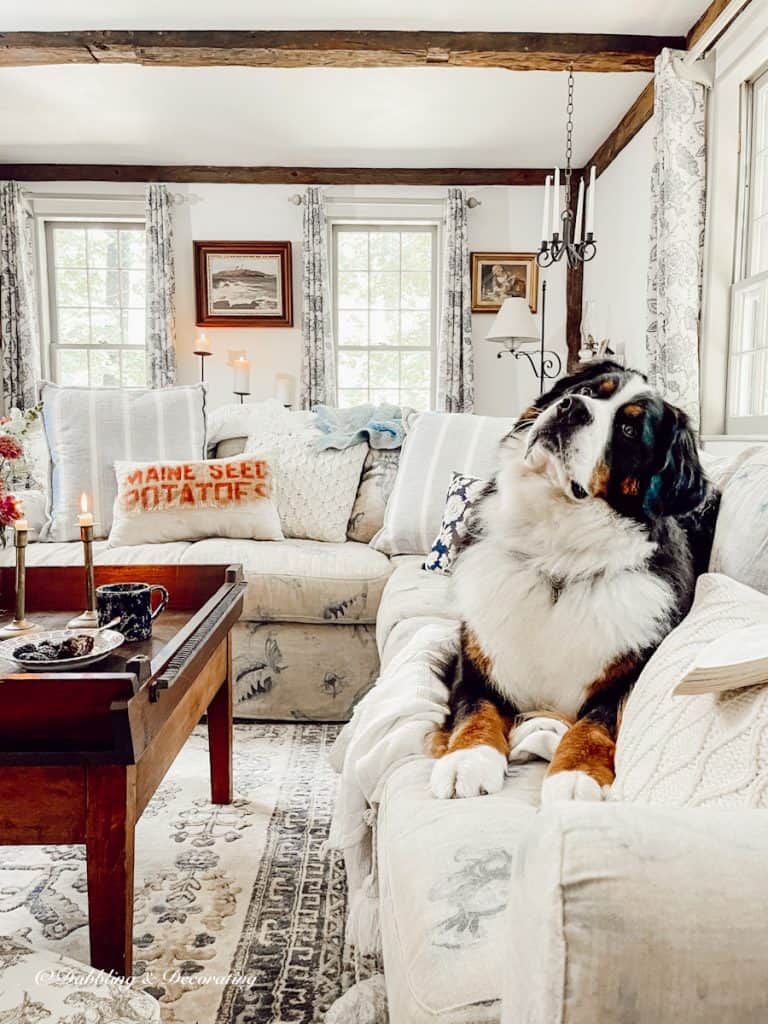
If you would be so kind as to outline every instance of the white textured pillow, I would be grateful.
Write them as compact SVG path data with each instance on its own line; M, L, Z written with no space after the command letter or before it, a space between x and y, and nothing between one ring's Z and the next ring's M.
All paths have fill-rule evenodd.
M274 496L283 532L286 537L332 542L345 542L348 523L359 485L363 464L368 451L368 444L358 444L342 450L330 449L319 451L314 447L319 432L313 429L302 433L249 437L247 450L267 460L273 472Z
M152 390L67 388L44 382L40 390L43 407L43 419L51 462L51 486L49 518L41 539L52 541L68 541L80 538L77 523L81 493L88 494L94 517L94 537L103 538L109 534L117 488L114 465L117 460L184 460L205 458L205 386L199 385Z
M271 501L272 477L268 462L248 454L233 458L203 461L116 463L115 468L118 489L108 546L114 547L219 537L260 540L283 540L276 506Z
M616 778L610 798L646 804L768 808L768 686L758 686L716 694L687 696L671 693L704 647L734 629L755 625L768 625L768 597L728 577L709 573L699 578L694 604L687 618L661 643L629 696L621 723L616 752Z
M306 411L295 411L287 409L276 399L268 399L263 401L219 406L208 413L208 444L210 448L222 441L237 437L246 437L261 433L265 434L278 433L293 433L308 429L314 422L316 418L314 413Z
M754 451L747 460L741 463L723 487L709 569L713 572L722 573L763 592L768 594L768 445Z
M422 413L407 436L402 450L397 477L385 511L384 525L371 542L371 546L389 555L426 554L441 526L447 491L455 473L487 479L495 473L499 442L513 427L515 419L478 416L467 414Z

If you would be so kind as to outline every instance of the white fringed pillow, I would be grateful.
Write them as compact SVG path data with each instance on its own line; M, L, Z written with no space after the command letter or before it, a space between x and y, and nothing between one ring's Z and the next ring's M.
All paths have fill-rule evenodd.
M275 501L285 537L340 543L346 541L347 527L360 481L363 464L369 449L366 443L357 444L345 449L328 449L320 451L315 447L319 432L314 429L295 434L257 435L249 438L245 449L267 460L273 472Z
M116 462L115 467L118 493L114 504L112 529L109 538L109 546L114 547L219 537L260 540L284 540L276 507L272 500L273 482L271 467L266 460L250 455L243 455L235 458L200 461L168 462Z
M726 576L712 573L699 578L694 604L687 618L661 643L629 696L621 723L616 752L616 777L610 799L655 805L768 808L768 685L738 689L719 694L673 695L673 691L703 648L733 630L758 624L768 628L768 597Z

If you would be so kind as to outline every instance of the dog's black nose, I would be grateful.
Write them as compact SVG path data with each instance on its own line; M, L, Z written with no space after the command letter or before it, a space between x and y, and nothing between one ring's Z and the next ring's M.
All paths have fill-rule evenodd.
M575 396L565 396L557 403L557 408L558 420L562 423L572 427L584 426L592 422L592 414L585 402Z
M558 407L560 412L567 412L571 408L572 404L572 400L568 395L560 400Z

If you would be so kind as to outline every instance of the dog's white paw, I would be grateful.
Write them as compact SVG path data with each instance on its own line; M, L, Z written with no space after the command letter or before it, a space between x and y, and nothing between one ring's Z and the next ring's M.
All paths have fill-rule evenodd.
M430 784L433 795L441 800L453 797L472 797L499 792L503 787L507 764L507 757L489 745L480 745L455 751L444 755L435 762L432 772Z
M603 787L594 779L582 770L558 772L547 776L544 780L541 792L541 804L546 805L559 801L585 800L590 801L601 801L604 796Z

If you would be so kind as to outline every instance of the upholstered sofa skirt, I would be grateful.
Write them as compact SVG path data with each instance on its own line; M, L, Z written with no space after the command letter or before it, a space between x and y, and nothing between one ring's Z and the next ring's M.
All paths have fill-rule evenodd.
M354 705L373 684L380 671L374 624L358 623L351 625L240 621L233 630L233 665L235 685L234 715L239 718L263 720L297 720L344 721L349 719Z

